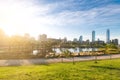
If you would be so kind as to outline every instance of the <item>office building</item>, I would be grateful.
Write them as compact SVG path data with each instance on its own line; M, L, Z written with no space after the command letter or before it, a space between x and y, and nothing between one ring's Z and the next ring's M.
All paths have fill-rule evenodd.
M106 36L106 43L110 43L110 31L111 30L107 29Z
M92 31L92 43L96 42L95 41L95 31Z
M83 41L83 36L80 36L79 38L79 42L82 43Z
M118 39L113 39L112 42L113 44L118 45L119 43L118 44Z
M77 38L75 38L74 37L73 42L77 42Z
M67 41L67 37L63 37L65 38L61 41L64 43L68 42Z
M103 45L104 43L104 41L103 41L98 38L97 44Z

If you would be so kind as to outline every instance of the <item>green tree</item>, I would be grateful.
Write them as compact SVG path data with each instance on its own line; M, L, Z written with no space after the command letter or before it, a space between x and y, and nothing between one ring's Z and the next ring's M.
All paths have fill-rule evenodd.
M110 55L110 59L112 59L112 54L115 53L119 53L118 47L115 45L111 43L112 44L106 44L105 47L105 53Z
M73 64L75 64L74 57L77 50L77 47L74 47L74 53L72 55L73 60Z

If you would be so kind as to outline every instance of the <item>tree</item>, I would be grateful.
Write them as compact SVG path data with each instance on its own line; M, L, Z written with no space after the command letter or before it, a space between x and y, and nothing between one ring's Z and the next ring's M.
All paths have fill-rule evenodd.
M52 47L53 46L51 41L39 41L38 48L40 51L39 55L40 54L43 58L44 57L51 52L53 52Z
M111 43L112 44L106 44L105 47L105 53L110 55L110 59L112 59L112 53L119 53L118 48L116 45Z
M75 64L74 57L75 54L77 50L77 47L74 47L74 53L72 55L73 60L73 64Z
M63 64L63 59L64 53L64 49L63 47L62 49L60 45L60 52L61 50L60 58L61 56L61 61Z
M1 47L5 46L5 42L6 38L5 40L6 36L5 33L1 28L0 30L0 45Z

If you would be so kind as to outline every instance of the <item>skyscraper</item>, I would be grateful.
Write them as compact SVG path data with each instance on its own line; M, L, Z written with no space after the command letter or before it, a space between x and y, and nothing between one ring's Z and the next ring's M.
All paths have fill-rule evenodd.
M95 42L95 31L92 31L92 42Z
M82 43L83 41L83 36L80 36L79 38L79 42Z
M110 43L110 31L111 30L107 29L106 36L106 43Z

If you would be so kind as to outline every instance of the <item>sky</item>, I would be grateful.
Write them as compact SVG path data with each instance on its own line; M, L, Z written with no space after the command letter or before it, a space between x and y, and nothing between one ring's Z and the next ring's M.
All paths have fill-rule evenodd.
M31 36L36 37L40 34L47 34L48 37L55 38L62 38L67 37L68 40L73 40L73 38L78 38L79 40L79 36L82 35L84 40L90 39L91 41L91 35L93 30L97 31L96 32L96 41L99 37L100 40L106 40L106 30L109 29L110 29L111 35L111 39L118 38L120 41L120 0L0 0L0 28L4 30L6 34L10 36L13 35L18 34L22 35L25 33L29 33Z

